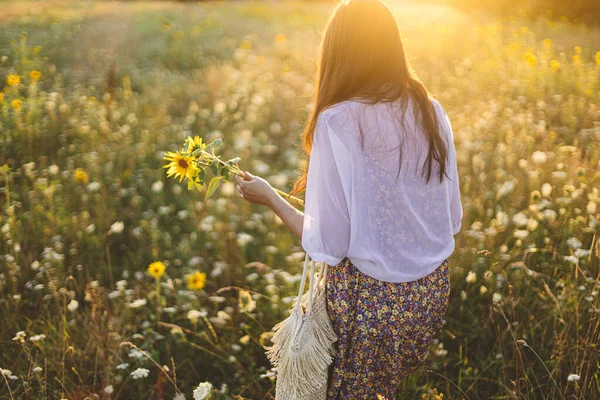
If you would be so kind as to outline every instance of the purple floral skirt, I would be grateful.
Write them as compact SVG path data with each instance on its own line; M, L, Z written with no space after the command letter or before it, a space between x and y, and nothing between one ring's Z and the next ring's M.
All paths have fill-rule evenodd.
M419 366L425 363L428 356L429 346L442 327L442 319L447 310L450 290L448 259L444 260L437 269L430 274L415 281L394 283L378 280L359 271L346 257L339 265L329 267L327 282L327 311L338 336L336 357L329 369L329 380L327 400L346 400L379 399L393 400L399 383Z

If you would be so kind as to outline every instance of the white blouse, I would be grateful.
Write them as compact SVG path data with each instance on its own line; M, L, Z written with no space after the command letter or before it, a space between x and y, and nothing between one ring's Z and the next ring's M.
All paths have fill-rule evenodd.
M455 148L451 126L447 115L438 101L432 99L440 126L440 132L447 145L446 175L440 184L439 165L433 161L431 179L427 185L420 173L428 151L428 143L420 124L415 123L414 112L416 104L410 100L405 108L398 102L371 105L355 100L342 102L323 111L318 119L309 161L302 239L302 247L314 261L323 261L330 265L338 265L346 256L362 272L376 279L391 282L403 282L416 280L433 272L453 251L455 246L454 235L460 231L463 212L460 197ZM405 113L402 126L398 118L403 109ZM398 151L401 145L402 162L399 174L400 161ZM362 147L359 130L363 132L364 142Z

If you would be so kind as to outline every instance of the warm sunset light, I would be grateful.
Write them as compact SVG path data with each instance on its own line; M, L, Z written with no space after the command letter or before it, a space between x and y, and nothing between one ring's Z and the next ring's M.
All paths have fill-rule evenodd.
M2 0L0 10L0 399L309 400L600 399L600 0L236 0L200 1Z

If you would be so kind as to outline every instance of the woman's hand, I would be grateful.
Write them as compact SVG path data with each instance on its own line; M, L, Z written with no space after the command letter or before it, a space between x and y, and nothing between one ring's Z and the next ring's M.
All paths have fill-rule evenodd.
M274 198L277 197L277 193L265 179L253 175L248 172L244 172L244 180L239 176L235 176L238 183L237 188L242 198L251 203L271 206L270 205Z

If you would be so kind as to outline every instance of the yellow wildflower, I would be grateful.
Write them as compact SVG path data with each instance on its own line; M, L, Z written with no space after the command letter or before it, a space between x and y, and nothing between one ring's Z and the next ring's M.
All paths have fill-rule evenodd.
M191 275L187 277L188 287L189 289L194 290L200 290L204 288L205 287L206 279L206 275L207 274L196 271Z
M39 80L41 76L41 72L39 71L33 70L35 71L31 71L29 75L32 81L35 82L39 81Z
M544 48L548 49L552 48L552 40L550 39L545 39L543 42L543 44Z
M559 71L561 69L561 65L559 61L555 60L552 60L550 64L551 68L556 71Z
M247 50L252 49L253 46L251 42L247 40L241 41L240 48L245 49Z
M596 64L599 66L600 66L600 52L599 50L596 54L595 59Z
M524 56L524 60L531 66L533 67L534 66L537 64L537 57L531 52L526 52Z
M256 305L256 303L253 299L249 291L245 290L240 290L238 296L238 303L240 312L251 312L255 309Z
M574 49L576 54L582 54L583 51L581 47L579 46L575 46L575 48Z
M155 278L156 279L158 279L164 274L166 267L161 261L157 261L150 264L147 269L151 276Z
M178 31L173 34L173 37L175 40L179 40L183 38L184 36L184 32L182 31Z
M575 64L579 64L581 61L581 56L577 54L575 55L573 55L573 63Z
M20 82L20 77L17 75L9 74L7 78L7 85L10 86L15 86L19 84Z
M21 109L22 101L17 99L13 99L11 103L12 106L15 110L20 111Z
M39 46L35 46L32 51L33 51L34 54L36 54L40 52L41 48L41 46L37 45Z
M185 140L188 145L187 152L188 154L192 154L195 150L200 149L205 150L207 145L203 143L202 142L202 138L196 135L192 138L193 137L189 137ZM185 142L184 145L185 147Z
M87 173L87 172L80 168L77 168L74 173L74 178L75 182L82 184L88 184L89 182L89 177Z
M287 39L285 35L280 33L276 35L275 38L276 43L281 44L285 43Z

